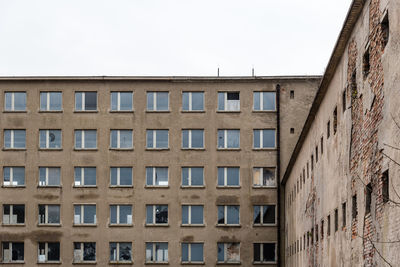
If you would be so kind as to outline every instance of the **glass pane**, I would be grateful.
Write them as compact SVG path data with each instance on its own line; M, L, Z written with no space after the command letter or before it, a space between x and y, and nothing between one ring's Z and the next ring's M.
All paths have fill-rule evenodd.
M97 108L97 93L95 92L85 92L85 110L96 110Z
M131 261L132 259L132 245L131 243L123 242L124 243L119 243L119 260L122 261Z
M148 92L147 95L147 110L151 110L150 111L154 110L154 93L152 92Z
M158 92L156 93L157 109L159 111L163 111L168 110L168 92Z
M222 111L225 110L225 93L223 92L219 92L218 95L218 110Z
M5 93L5 110L9 110L8 111L12 110L12 93Z
M225 206L218 206L218 224L225 224Z
M11 148L11 130L5 130L4 133L4 146L7 148Z
M261 176L262 168L253 168L253 185L257 185L259 186L263 185L262 182Z
M54 92L50 93L50 110L54 110L53 111L57 110L61 110L62 108L62 93L60 92Z
M276 182L275 171L276 170L272 169L263 168L263 185L268 186L276 186Z
M76 94L75 92L75 110L80 111L82 110L82 94L81 92L77 92Z
M13 242L12 245L12 260L15 261L23 261L24 259L24 243L22 242Z
M182 185L185 186L189 185L189 168L182 168ZM193 173L192 174L193 176Z
M157 130L156 137L156 147L159 148L168 148L168 130Z
M113 168L110 169L111 183L111 185L118 185L117 182L117 175L118 169L113 167Z
M276 108L275 106L276 96L275 92L263 92L263 110L275 110Z
M16 215L17 215L17 223L24 223L25 221L25 205L13 205L13 214Z
M96 130L85 130L85 148L95 148L97 147L97 143Z
M203 142L203 130L192 130L192 148L202 148L204 147Z
M182 243L182 257L181 261L184 262L188 262L189 260L189 256L188 245L189 247L188 243Z
M260 224L261 222L261 213L260 206L254 206L254 213L253 220L254 224Z
M75 167L74 170L75 175L74 173L75 180L74 178L75 184L75 186L78 186L83 185L82 181L81 172L82 168L78 167Z
M192 110L195 111L204 110L204 93L202 92L192 92Z
M111 205L110 208L110 223L112 224L116 224L118 223L117 218L117 206L115 205Z
M227 185L230 186L239 186L239 168L227 168Z
M194 224L203 224L203 206L197 205L193 206L191 206L191 223Z
M132 220L132 206L128 205L121 205L120 208L120 223L123 224L131 224Z
M87 185L96 185L96 168L90 167L91 168L86 167L85 169L84 167L84 184Z
M49 148L61 148L61 130L49 130Z
M153 243L146 243L146 262L150 262L154 260L153 253Z
M120 169L120 185L126 185L124 186L131 185L132 185L132 168L127 167L123 167L121 168Z
M48 223L52 223L56 224L60 223L60 206L56 205L48 205Z
M83 260L86 261L95 261L96 259L96 244L94 243L84 243L84 253Z
M260 110L260 92L254 92L253 95L253 105L254 103L253 109L256 110Z
M155 168L151 167L146 167L146 185L154 185L153 182L153 169Z
M191 169L191 185L194 186L200 186L204 185L203 178L203 168L201 167L194 167L192 168Z
M263 130L263 148L274 148L275 146L275 130Z
M40 110L47 110L47 94L49 94L45 92L41 92L40 95Z
M157 205L156 208L156 223L168 223L168 206L164 205Z
M258 243L254 243L253 247L254 253L253 261L258 262L260 262L261 261L260 256L260 244Z
M121 130L120 133L120 148L131 148L133 147L132 142L132 131L130 130Z
M154 131L152 130L148 130L146 131L147 141L147 148L153 148L154 146L153 141L153 137Z
M254 130L253 133L253 138L254 148L260 148L260 130Z
M117 148L118 146L117 139L118 131L116 130L111 130L111 147L113 148Z
M263 223L266 224L274 224L275 222L275 205L267 205L263 207Z
M9 167L4 167L3 172L3 179L4 185L10 185L10 176L11 168ZM4 183L7 182L8 182L8 184Z
M11 185L24 185L25 183L25 168L23 167L14 167L13 170L13 184Z
M131 111L133 108L133 96L132 92L121 92L120 95L120 110L125 111Z
M156 185L165 186L169 185L168 184L168 168L156 168L156 178L155 176Z
M239 224L239 206L227 206L227 224Z
M182 95L182 109L185 111L189 111L189 94L188 92L184 92Z
M185 148L189 148L189 130L183 130L182 133L182 147Z
M81 130L77 130L76 132L75 130L75 148L82 148L82 132Z
M182 224L188 224L189 222L188 217L189 219L189 206L185 205L183 205L182 208Z
M18 111L22 111L26 110L26 93L24 92L18 92L14 93L14 110Z
M227 262L239 262L240 260L240 250L239 243L227 243Z
M25 139L26 133L25 135L25 130L14 130L14 147L17 148L25 148Z
M192 243L191 246L191 261L194 262L202 262L203 260L203 244L197 243Z
M224 130L218 130L218 148L223 148L225 147L224 140Z
M269 261L273 262L276 261L275 254L276 256L276 247L274 243L264 243L263 246L263 261Z
M52 186L56 186L60 185L60 168L48 168L48 185Z
M154 223L153 218L153 205L147 205L146 208L146 223L148 224L152 224Z
M40 148L46 148L46 130L40 130L39 135L40 133Z
M41 186L46 185L46 168L42 167L40 167L39 170L39 185Z
M110 243L110 261L117 261L117 243Z
M81 222L81 205L74 205L74 223L76 224L80 224Z
M218 186L224 186L225 184L224 180L225 174L225 170L224 172L225 168L223 167L218 167Z
M96 223L96 206L94 205L84 205L84 223L92 223L90 224Z
M111 110L115 111L118 110L118 92L112 92L111 95Z
M218 262L223 262L225 261L224 252L224 243L218 243Z
M159 261L164 262L168 261L168 243L156 243L156 261Z
M230 148L239 148L240 131L238 130L228 130L227 133L227 147Z

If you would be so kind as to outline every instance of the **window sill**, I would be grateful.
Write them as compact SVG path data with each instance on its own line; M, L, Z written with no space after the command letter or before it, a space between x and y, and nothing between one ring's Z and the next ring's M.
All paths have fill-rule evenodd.
M73 227L96 227L99 225L95 224L73 224Z
M273 264L277 264L277 262L275 261L271 261L273 262L253 262L253 265L262 265Z
M73 185L73 188L81 189L79 188L86 189L95 189L99 187L96 185Z
M215 188L220 189L240 189L241 188L240 184L239 186L218 186Z
M217 148L217 151L239 151L242 149L238 148Z
M145 224L145 227L169 227L170 226L169 223L167 224Z
M60 185L43 185L45 186L41 185L38 185L37 188L62 188L62 186Z
M277 186L252 186L253 189L277 189Z
M61 222L60 224L37 224L37 227L62 227L62 226Z
M220 110L215 111L218 113L241 113L241 111L240 110L234 111L230 111Z
M25 227L26 226L25 223L19 224L8 224L2 223L2 226L5 227Z
M110 185L109 188L112 189L126 189L133 188L133 185L124 185L126 186L120 185Z
M278 111L276 110L252 110L253 113L275 113Z
M232 227L239 228L242 226L239 224L216 224L216 227L224 227L222 228L228 227Z
M81 110L83 111L74 110L73 114L74 113L97 113L100 111L98 110Z
M277 151L277 148L275 147L273 148L254 148L251 150L256 151Z
M147 148L144 150L149 151L168 151L171 149L169 148Z
M205 186L185 186L181 185L180 188L183 189L205 189Z
M110 261L109 264L112 265L132 265L133 263L133 261L127 261L123 262L119 261Z
M96 148L86 148L88 149L82 148L74 148L73 150L78 152L79 151L94 152L99 150Z
M181 113L206 113L206 111L204 110L192 110L194 111L186 110L181 110Z
M113 113L134 113L134 110L111 110L108 112Z
M38 151L61 151L64 149L62 148L38 148Z
M8 262L0 262L0 264L6 264L4 265L13 264L25 264L25 261L12 261Z
M275 224L253 224L253 227L276 227L277 226L276 222Z
M205 265L205 264L204 260L203 262L181 262L181 265Z
M8 188L19 189L17 188L21 189L26 188L26 185L16 186L8 185L4 185L4 184L0 187L4 188Z
M42 262L38 261L37 264L43 264L47 265L45 264L49 265L56 264L56 265L60 265L63 263L60 261L54 261Z
M39 110L38 113L63 113L63 110Z
M6 151L25 151L28 149L24 148L4 148L1 150Z
M165 186L153 185L155 186L151 185L145 185L144 188L149 189L169 189L170 187L169 185Z
M146 113L170 113L170 110L159 110L161 111L155 110L146 110Z
M27 113L27 111L25 110L21 111L23 110L19 111L20 110L16 111L8 110L3 110L3 113Z
M145 262L145 265L169 265L169 262Z
M206 227L206 225L204 224L181 224L181 227L198 227L196 228Z
M241 262L218 262L215 264L220 265L241 265Z
M182 151L191 151L189 150L196 151L204 151L207 149L203 148L181 148Z
M131 224L109 224L108 226L113 228L120 227L129 227L127 228L132 227L135 225Z
M84 261L80 262L74 262L71 264L76 265L85 265L89 264L91 265L95 265L98 263L95 261Z
M109 148L110 151L132 151L135 149L133 148Z

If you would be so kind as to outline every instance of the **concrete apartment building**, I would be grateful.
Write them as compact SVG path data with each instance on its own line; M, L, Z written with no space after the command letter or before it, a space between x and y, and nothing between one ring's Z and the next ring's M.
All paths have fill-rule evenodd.
M400 115L399 78L400 2L393 0L354 0L352 4L299 139L282 180L285 202L281 228L282 241L285 245L285 253L281 254L286 266L400 266L400 218L399 195L400 183L399 179Z
M13 266L41 266L45 264L67 266L74 264L106 266L124 264L138 266L163 264L209 266L232 264L274 266L279 264L279 236L278 195L280 166L287 164L307 115L320 81L319 77L15 77L2 77L0 81L0 129L2 144L0 155L2 183L0 198L2 214L0 230L1 262Z

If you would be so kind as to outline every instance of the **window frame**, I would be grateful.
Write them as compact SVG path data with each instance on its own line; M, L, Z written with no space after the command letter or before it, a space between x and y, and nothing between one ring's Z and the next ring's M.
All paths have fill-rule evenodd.
M181 112L186 112L201 113L205 112L205 92L203 91L182 91L182 108ZM196 94L202 94L203 102L203 106L201 110L193 110L193 93ZM188 108L190 109L186 110L184 108L184 95L187 94L188 94Z
M24 263L25 261L25 246L24 241L20 242L16 241L2 241L1 244L2 258L1 263ZM23 260L12 260L13 245L14 243L23 244ZM7 244L8 244L9 249L8 250L10 251L11 255L10 259L7 262L5 259L5 252L4 245Z
M62 186L61 167L55 166L39 166L39 172L38 187L62 187ZM48 184L49 178L49 169L58 169L59 171L59 184L57 185L50 185ZM40 177L41 179L40 173L40 169L43 168L46 170L45 179L45 184L41 184L41 182Z
M205 187L204 170L204 166L182 166L181 169L181 188L203 188ZM192 185L192 168L201 168L202 170L202 185ZM188 185L184 185L183 182L184 177L183 170L183 169L187 169L188 171Z
M170 112L170 92L168 91L147 91L146 94L146 112L157 112L166 113ZM165 110L159 110L158 106L157 105L157 94L159 93L167 93L167 109ZM149 93L153 93L153 110L149 109L148 102Z
M62 143L63 138L62 131L61 129L39 129L39 150L62 150L63 146L62 145L63 141ZM58 147L50 147L50 140L49 142L50 136L50 132L52 131L59 131L60 135L60 146ZM45 139L46 137L45 143L45 147L41 147L41 134L44 130L45 134Z
M190 227L194 226L196 227L205 226L205 221L204 205L202 204L182 204L181 207L181 226ZM202 207L202 223L200 224L192 223L192 215L191 217L192 211L192 206L198 206ZM184 206L187 206L188 208L188 215L187 213L188 219L188 223L183 223L183 210Z
M169 150L169 129L146 129L146 150ZM165 147L157 147L157 131L167 131L167 146ZM152 131L153 139L152 141L153 145L152 147L149 147L148 140L148 134L151 130Z
M276 91L253 91L253 104L252 111L255 112L276 112L277 110L277 105L276 100L277 96L276 95ZM271 94L273 93L274 95L274 109L264 109L263 100L263 95L266 94ZM259 93L260 98L259 101L260 105L260 109L255 109L255 94L258 93Z
M278 213L277 208L277 204L258 204L254 205L253 206L253 226L277 226L277 219ZM264 212L264 206L274 206L274 223L265 223L263 222ZM260 223L254 223L254 219L255 207L260 207Z
M119 112L124 113L132 113L134 110L134 92L132 91L111 91L110 94L110 112L114 112L115 113ZM131 109L127 110L121 110L121 93L129 93L131 94L132 102ZM117 109L113 109L113 106L112 102L113 98L113 94L117 94Z
M169 242L161 241L153 241L151 242L145 242L145 264L168 264L169 262ZM157 257L157 252L156 248L157 244L162 244L167 244L167 261L159 261ZM157 260L149 261L147 259L147 245L150 244L152 245L152 254L150 255L153 255L154 259L156 259ZM163 255L164 257L164 252Z
M75 151L88 150L97 150L98 148L98 142L97 129L75 129L74 132L74 149ZM85 135L87 131L94 131L95 133L96 141L95 139L96 146L92 148L87 148L85 142ZM78 149L76 141L77 137L76 136L77 132L81 132L81 147L79 148Z
M26 129L4 129L3 132L3 139L4 145L3 149L6 150L25 150L27 149L26 142ZM15 147L15 132L18 131L22 131L25 133L24 140L24 147ZM6 132L9 131L10 131L10 147L6 147Z
M2 207L2 226L24 226L26 223L26 205L24 204L4 204L3 202ZM14 223L11 222L11 216L15 215L14 214L14 206L23 206L24 211L23 216L23 221L22 223L18 223L18 217L16 217L16 222ZM9 206L9 223L6 223L4 219L6 214L5 213L5 206ZM18 215L16 214L15 214L16 216Z
M117 259L115 260L113 260L109 259L109 263L112 264L126 264L133 263L133 246L132 242L126 241L128 242L121 241L123 242L120 241L116 242L109 242L109 252L111 252L111 244L115 244L116 246L116 255L115 255ZM130 260L120 260L120 245L121 243L125 243L130 244ZM111 258L111 255L110 256Z
M97 226L97 206L94 202L94 204L90 203L78 204L80 203L73 203L73 212L74 216L73 221L73 226ZM94 206L95 208L95 212L94 223L86 223L84 222L85 212L84 213L85 206ZM75 208L76 206L80 206L80 218L79 223L76 222L76 218L77 217L74 217L79 215L75 214Z
M146 209L145 225L146 227L150 226L152 227L155 226L169 226L169 205L167 204L147 204L145 205ZM156 218L157 213L156 212L157 206L166 206L167 208L168 215L167 218L167 222L165 223L157 223ZM152 215L151 213L152 219L152 223L148 223L147 220L148 216L147 211L147 207L150 206L152 207Z
M240 167L238 166L218 166L217 169L217 188L240 188L241 186ZM233 169L238 170L238 184L236 185L228 185L228 169ZM223 176L224 184L222 185L219 184L219 170L222 169L223 169L224 173L224 178Z
M94 166L75 166L74 169L74 181L73 186L74 188L89 187L97 187L97 168ZM85 169L94 169L95 171L95 178L96 182L94 185L90 185L85 183ZM80 182L81 183L77 184L76 178L76 170L79 169L80 169Z
M181 264L204 264L204 242L180 242L181 246ZM202 261L195 261L191 259L192 249L192 244L201 244L202 246ZM187 244L188 253L187 251L188 258L188 261L184 261L183 258L183 246L184 244Z
M217 132L217 150L238 150L242 149L240 147L241 144L240 139L241 136L240 133L240 129L218 129ZM239 134L238 139L238 147L228 147L228 131L238 131ZM223 147L219 147L219 143L218 136L220 131L223 131L223 139L224 145Z
M252 188L256 189L259 188L277 188L277 182L278 184L277 178L277 174L276 169L278 168L274 167L253 167L252 169L253 173L252 178ZM254 183L254 173L255 169L261 169L262 181L264 184L264 169L271 170L273 170L275 185L271 186L263 184L262 185L258 185Z
M227 205L217 205L217 225L219 227L239 227L241 226L240 211L240 205L237 205L229 204ZM228 208L229 206L238 207L238 224L229 224L228 221ZM219 221L218 217L219 211L219 207L224 207L224 223L222 224L218 222Z
M89 113L98 112L99 110L98 103L99 105L98 96L98 92L96 91L75 91L74 94L74 102L75 100L74 111L76 113ZM91 109L88 110L85 105L86 92L87 93L96 93L96 109L91 110ZM81 109L77 109L77 94L80 93L81 93L81 103L82 101Z
M111 129L110 132L110 145L109 149L112 150L132 150L134 149L133 136L133 130L131 129ZM128 132L130 132L131 136L131 147L121 147L121 131ZM115 132L117 133L117 137L116 144L117 142L117 147L114 147L112 146L113 142L113 132Z
M3 175L2 186L6 188L11 188L26 187L26 173L25 166L3 166ZM24 183L20 185L19 184L15 185L13 184L14 182L14 168L23 168L24 170ZM8 180L9 185L6 184L5 178L6 168L9 168L10 177L9 178L9 182Z
M39 216L38 222L38 226L60 226L61 224L61 205L59 204L38 204L38 218ZM57 206L59 210L59 222L57 223L49 223L49 212L48 210L49 206ZM40 206L44 206L45 207L44 222L41 222Z
M27 92L25 91L5 91L4 94L4 109L3 111L7 113L26 113L27 111ZM16 94L20 93L25 94L25 108L22 110L15 110L15 94L18 93ZM11 94L11 109L7 109L7 94Z
M253 129L253 150L273 150L277 149L277 133L276 129L272 128L265 128L261 129ZM264 147L264 131L273 131L274 133L274 146L272 147ZM255 144L256 131L259 131L259 137L260 147L256 147Z
M264 242L257 242L253 243L253 264L276 264L277 262L277 242L273 241L268 241ZM275 257L274 255L275 260L273 261L267 261L263 260L259 261L255 261L254 257L255 249L255 245L258 244L260 245L260 253L259 251L260 258L263 257L263 252L265 248L264 249L264 244L274 244L275 246ZM301 240L300 243L301 245Z
M182 137L182 150L205 150L205 140L204 129L182 129L181 133ZM193 134L192 136L192 131L201 131L202 133L202 146L200 147L193 147L192 142L193 144L193 138L192 140ZM184 132L186 131L189 133L187 134L188 138L187 143L188 143L188 147L185 147L184 144Z
M218 91L217 94L217 112L221 113L228 112L235 113L241 112L240 92L241 91ZM228 103L228 93L238 93L239 95L239 109L237 110L229 110L227 109ZM223 94L224 96L224 109L219 109L220 104L219 100L220 98L220 94Z
M116 204L110 204L109 207L110 215L109 226L133 226L133 205L129 203L125 204L126 203L120 203ZM120 210L121 206L129 206L130 208L130 223L128 217L127 218L127 223L122 223L120 222L121 218ZM116 223L112 223L111 220L111 209L114 205L116 208L116 218L117 222Z
M39 94L39 112L50 112L57 113L63 112L63 92L61 91L40 91ZM52 93L60 94L61 96L61 104L60 109L54 109L56 110L50 109L51 104L50 101L51 98L50 97ZM42 94L46 94L46 109L42 109L42 100L41 96Z
M61 243L59 242L38 242L38 264L45 263L57 263L61 262ZM49 244L58 244L59 254L59 259L57 260L48 260L49 246ZM46 254L40 254L40 244L44 244L45 245L45 249L44 253ZM45 256L45 260L43 261L40 260L40 256L43 255Z
M73 258L73 263L96 263L97 261L97 246L96 242L73 242L73 255L72 260ZM84 260L85 255L84 254L84 245L86 244L94 244L95 256L95 260ZM75 259L75 253L76 249L75 248L75 244L79 244L80 248L79 247L80 254L80 258L77 262Z
M170 173L169 167L161 166L146 166L145 168L146 172L146 176L145 177L146 181L145 183L145 187L154 187L169 188L169 182L170 178L169 171ZM158 185L156 184L157 170L160 169L167 169L167 184L165 185ZM152 184L147 184L148 176L147 178L148 169L152 168L152 177L150 177L152 180Z
M115 167L111 166L110 169L110 182L109 187L114 188L119 188L117 187L126 188L130 188L134 187L133 184L133 167L129 166L121 166ZM131 169L131 175L130 180L131 178L131 184L129 185L121 185L121 168L127 168ZM117 172L117 178L116 176L117 184L115 185L113 185L111 181L112 181L112 169L114 169L115 168Z

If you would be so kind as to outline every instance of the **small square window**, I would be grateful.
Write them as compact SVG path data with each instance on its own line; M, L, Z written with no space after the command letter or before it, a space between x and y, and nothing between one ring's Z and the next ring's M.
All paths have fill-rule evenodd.
M168 205L146 205L146 225L167 225L168 223Z
M185 111L203 111L204 109L204 92L183 92L182 97L182 110Z
M240 130L218 130L218 149L236 149L240 148Z
M24 224L25 222L25 205L5 204L3 206L3 219L2 223L5 225L11 225Z
M113 149L132 149L133 147L133 135L132 130L111 130L110 139L110 147Z
M39 242L38 245L38 262L41 263L46 263L59 262L60 260L60 243L58 242Z
M273 129L264 129L260 130L253 130L253 135L254 139L253 140L253 148L257 149L261 149L266 148L271 149L276 148L276 137L275 130Z
M59 186L61 185L60 180L61 182L60 173L60 168L58 167L40 167L39 170L39 186Z
M146 132L147 138L146 136L147 142L147 149L168 149L169 147L169 131L167 130L147 130Z
M218 167L218 186L221 187L227 187L236 186L236 187L240 186L240 168L238 167Z
M96 167L75 167L74 170L75 175L74 184L75 187L88 186L96 186Z
M168 263L168 243L166 242L146 242L146 263Z
M240 111L240 101L239 92L219 92L218 95L218 111Z
M191 130L182 130L182 148L185 149L200 149L204 148L204 130L200 129L195 130L189 129Z
M254 167L256 168L253 168L253 186L256 187L277 187L276 180L275 168L258 167Z
M2 242L2 262L5 263L14 263L23 262L24 260L24 243L22 242Z
M146 186L168 186L168 167L146 167Z
M81 204L77 205L74 205L74 225L89 224L93 225L97 223L96 219L96 205L90 204Z
M111 167L110 170L110 182L111 186L115 186L115 187L119 186L123 187L124 186L130 187L133 185L132 176L132 168L130 167Z
M187 225L185 226L192 225L203 225L204 223L204 217L203 219L204 211L204 206L202 205L182 205L182 225Z
M276 109L276 92L253 92L253 110L256 111L275 111Z
M46 224L53 225L59 225L60 223L60 205L39 205L38 210L39 208L39 224L42 225L48 225Z
M75 92L75 110L78 111L96 111L97 109L97 92Z
M8 111L26 111L26 92L6 92L5 95L5 110Z
M240 214L239 209L240 211L240 206L236 205L219 205L218 208L218 225L223 225L227 226L232 225L239 225L240 223Z
M218 247L217 255L218 263L240 263L240 243L217 243L217 249Z
M182 186L185 187L189 187L204 186L204 168L202 167L182 167Z
M24 130L4 130L4 148L9 149L25 149L26 147L26 131Z
M253 206L254 213L253 220L253 224L256 225L264 225L262 226L275 225L276 223L276 205L255 205L257 206Z
M111 92L111 111L132 111L133 109L133 92Z
M41 150L42 149L60 149L62 146L61 130L40 130L39 133L40 138L39 142Z
M4 167L3 170L3 186L8 187L12 187L25 186L25 167Z
M147 110L150 111L168 111L169 109L169 92L147 92Z
M204 261L204 247L203 249L204 244L202 243L182 243L182 253L181 262L184 263L203 263Z
M113 225L132 225L132 205L110 205L110 224Z
M96 149L97 147L97 131L95 130L75 130L75 149Z
M74 246L73 261L75 263L96 262L96 243L94 242L74 242Z
M276 248L276 243L254 243L253 246L254 253L253 260L254 263L274 263L277 261L276 258L276 253L277 255Z
M60 92L40 92L40 110L43 111L61 111L62 109L62 93Z
M132 243L130 242L112 242L109 244L110 250L110 262L113 263L131 263L132 261Z

